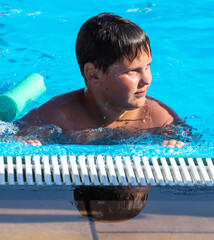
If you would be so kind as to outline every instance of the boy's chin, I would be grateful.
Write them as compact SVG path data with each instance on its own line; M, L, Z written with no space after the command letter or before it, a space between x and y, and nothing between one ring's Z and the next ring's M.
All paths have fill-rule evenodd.
M144 106L146 102L146 98L145 97L141 98L137 99L137 100L134 105L136 109L137 108L140 108Z
M145 98L143 101L135 103L129 105L126 110L128 111L138 109L144 107L145 103L146 103Z

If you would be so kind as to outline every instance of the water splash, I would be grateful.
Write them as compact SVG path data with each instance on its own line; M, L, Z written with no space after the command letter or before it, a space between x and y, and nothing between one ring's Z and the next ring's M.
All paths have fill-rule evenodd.
M14 135L18 133L17 132L19 131L19 129L16 125L12 123L8 123L3 121L0 121L0 136L2 137L14 134Z
M207 141L209 134L197 139L197 142L195 139L182 148L176 148L164 147L160 144L164 137L147 131L143 132L132 132L122 129L106 129L102 128L72 133L66 133L60 128L53 125L48 125L40 127L33 127L23 131L19 131L17 124L1 122L0 123L0 137L1 135L0 147L1 155L6 156L44 155L54 156L52 155L60 155L99 155L101 154L105 156L109 155L113 157L118 155L123 156L131 156L166 157L212 157L214 154L214 141ZM22 145L22 140L27 140L29 139L37 139L43 141L43 145L41 146Z

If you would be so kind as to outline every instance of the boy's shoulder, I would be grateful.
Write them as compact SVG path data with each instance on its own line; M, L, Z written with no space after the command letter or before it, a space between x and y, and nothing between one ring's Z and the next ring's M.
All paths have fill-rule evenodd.
M59 126L65 129L70 128L72 128L72 123L75 122L77 117L78 113L81 114L81 111L83 103L83 98L82 96L84 91L85 90L81 89L79 90L62 94L54 97L49 100L39 107L30 111L27 115L22 118L21 121L25 122L29 125L39 125L52 124L58 126Z
M83 93L83 89L79 89L81 90L78 90L62 94L56 96L52 98L48 101L46 102L38 108L38 111L50 110L54 110L54 111L58 110L62 110L64 108L68 107L71 103L73 107L74 107L82 102L81 101Z
M151 97L147 96L147 99L146 104L147 104L149 109L149 113L152 119L152 127L159 127L167 125L172 123L173 122L178 120L179 119L180 119L178 115L176 114L174 110L173 110L168 106L159 100L156 99Z

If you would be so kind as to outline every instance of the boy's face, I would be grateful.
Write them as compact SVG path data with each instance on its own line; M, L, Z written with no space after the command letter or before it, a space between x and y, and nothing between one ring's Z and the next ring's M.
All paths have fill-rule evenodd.
M108 73L104 74L102 73L99 80L100 82L99 86L97 90L99 91L100 100L105 103L105 105L115 109L122 110L131 110L142 107L145 102L145 96L148 89L151 83L152 77L150 66L152 59L151 55L148 56L145 52L143 52L131 62L125 58L122 62L118 62L110 66L108 70Z

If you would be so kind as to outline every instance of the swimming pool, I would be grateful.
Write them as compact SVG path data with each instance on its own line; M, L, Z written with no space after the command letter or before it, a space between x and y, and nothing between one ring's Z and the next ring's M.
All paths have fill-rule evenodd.
M145 144L99 145L45 145L40 147L24 146L20 143L0 142L1 155L27 155L31 154L66 155L94 154L115 155L133 155L187 157L214 157L214 111L213 76L214 44L212 40L214 36L214 14L212 10L212 1L167 1L143 1L136 0L131 2L126 0L122 2L118 0L104 4L102 0L96 0L88 5L88 1L70 1L66 0L56 1L34 1L22 2L18 1L5 1L0 4L0 62L2 67L0 74L0 93L5 92L26 75L32 72L37 72L44 76L47 89L46 93L30 107L35 107L52 97L58 94L84 87L84 82L82 78L76 61L74 49L76 36L81 25L90 17L101 12L113 12L134 21L142 27L150 37L153 56L153 62L151 66L153 75L153 82L150 88L148 95L159 99L171 107L192 126L203 135L200 141L189 144L181 149L173 149L151 144ZM0 131L5 134L5 124L1 125ZM11 126L6 124L7 132L11 132Z

